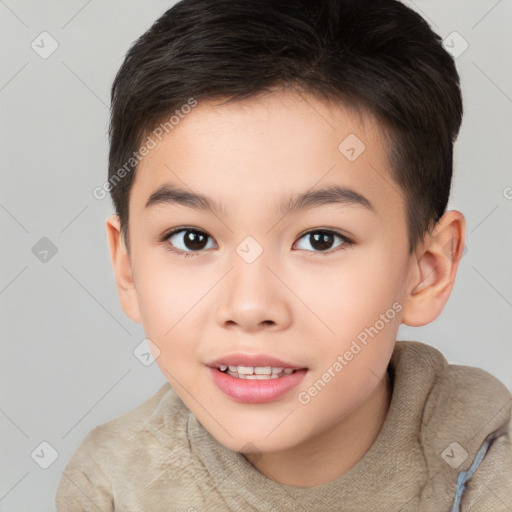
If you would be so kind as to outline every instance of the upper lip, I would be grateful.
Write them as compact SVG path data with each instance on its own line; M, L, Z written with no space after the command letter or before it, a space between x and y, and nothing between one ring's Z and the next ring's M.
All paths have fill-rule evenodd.
M305 367L295 365L272 356L264 354L256 354L232 353L219 358L205 364L210 367L217 368L221 365L234 366L259 367L277 367L297 369L301 369Z

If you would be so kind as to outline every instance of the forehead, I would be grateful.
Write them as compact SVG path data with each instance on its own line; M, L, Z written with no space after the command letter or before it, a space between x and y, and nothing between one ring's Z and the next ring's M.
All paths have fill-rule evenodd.
M131 194L135 207L143 209L149 197L164 183L213 197L229 214L230 204L234 207L254 205L262 200L282 203L282 198L292 192L299 192L336 184L351 189L368 198L378 212L383 213L394 207L404 214L401 190L391 176L388 160L388 144L381 127L373 116L363 111L357 112L341 103L327 102L311 95L292 92L274 92L241 101L222 103L219 99L201 102L180 118L166 134L160 135L161 140L149 134L157 142L139 164Z

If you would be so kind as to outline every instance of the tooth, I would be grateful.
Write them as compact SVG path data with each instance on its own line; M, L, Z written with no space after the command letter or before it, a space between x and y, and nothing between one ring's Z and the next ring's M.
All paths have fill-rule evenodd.
M229 375L236 378L254 380L265 380L277 378L293 373L294 369L290 368L270 367L254 367L232 366L228 366L226 373ZM220 365L225 367L227 365Z
M227 369L227 365L225 365L221 364L220 367L220 371L225 371Z
M265 367L255 367L254 369L254 373L258 375L270 375L272 372L272 368L269 366Z

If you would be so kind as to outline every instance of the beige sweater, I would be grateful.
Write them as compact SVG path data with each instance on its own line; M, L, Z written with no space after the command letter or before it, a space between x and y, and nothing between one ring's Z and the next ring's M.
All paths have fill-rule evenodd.
M445 511L498 512L512 511L512 447L510 435L511 395L505 386L485 371L465 366L449 365L439 351L421 342L397 342L390 364L393 386L392 401L383 428L367 454L344 475L326 484L305 488L282 485L263 476L239 453L228 449L216 441L194 417L167 382L151 399L124 415L94 429L85 438L64 471L55 501L60 512L108 511L139 512L258 511L265 512L297 511L404 512L441 512ZM454 504L458 477L461 482L467 469L471 475L465 487L460 505ZM487 444L483 444L487 436L494 432Z

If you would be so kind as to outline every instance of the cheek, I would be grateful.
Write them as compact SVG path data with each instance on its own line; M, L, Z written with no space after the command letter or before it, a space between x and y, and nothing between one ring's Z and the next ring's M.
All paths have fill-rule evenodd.
M137 295L143 321L143 325L157 331L159 337L172 334L168 330L179 324L180 320L193 312L193 308L207 289L209 279L203 280L184 265L182 266L170 262L162 250L163 255L158 251L147 252L148 254L142 253L135 269Z
M329 333L325 328L325 335L316 337L317 352L319 356L318 362L308 380L300 390L311 403L305 408L308 412L324 418L325 423L338 420L356 407L370 395L383 377L393 350L400 321L400 306L396 278L401 274L396 268L392 268L381 259L379 264L370 265L368 261L361 261L339 272L321 287L317 287L316 296L309 295L318 307L317 314L334 333ZM343 408L335 409L331 405L343 403ZM325 412L331 409L331 415Z
M310 279L302 280L300 287L300 296L307 297L306 304L311 304L310 310L330 328L331 334L343 340L350 339L367 326L372 325L401 297L400 292L402 288L401 277L403 271L393 258L378 256L365 257L362 254L360 258L347 258L346 263L341 261L339 267L330 267L323 276L316 275Z
M170 265L165 265L156 258L152 258L145 264L140 260L139 272L135 272L138 303L146 336L156 344L160 350L159 365L163 360L167 365L170 355L177 358L192 346L178 342L181 338L192 339L182 329L190 330L191 326L187 321L193 311L193 306L203 292L194 288L185 273L171 269Z
M402 263L397 256L383 250L382 246L359 254L357 258L348 259L345 266L341 265L336 271L331 270L325 275L321 287L314 279L309 282L309 290L303 289L302 293L315 305L315 314L329 327L329 331L321 325L316 329L317 335L322 330L326 335L316 336L319 356L319 364L315 372L315 378L329 371L336 374L322 400L339 399L338 393L353 397L349 400L355 404L361 396L366 396L378 382L378 375L382 375L392 352L400 323L401 299L400 291L402 287L403 273ZM325 375L325 380L329 380L329 375ZM338 356L342 358L340 363Z

